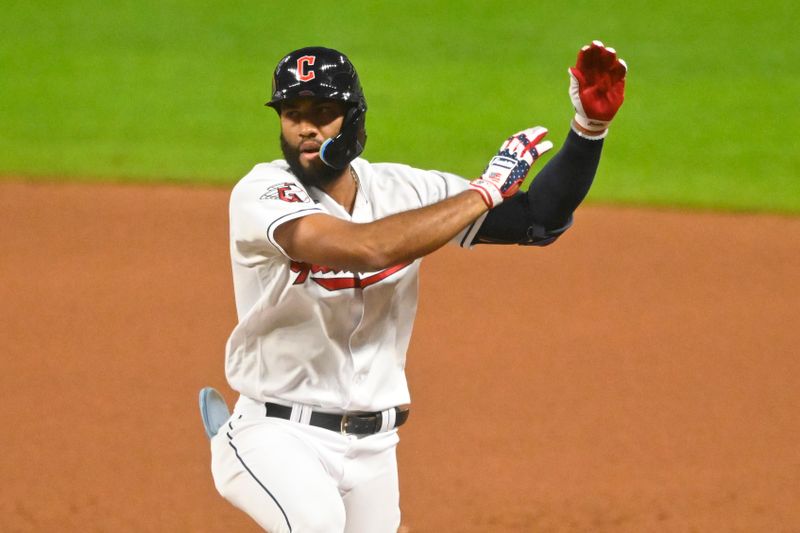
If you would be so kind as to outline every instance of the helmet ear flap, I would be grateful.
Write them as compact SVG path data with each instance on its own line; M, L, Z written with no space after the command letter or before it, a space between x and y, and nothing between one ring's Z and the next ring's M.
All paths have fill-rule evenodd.
M340 133L324 142L320 149L320 158L326 165L335 169L343 169L354 159L358 157L364 150L367 137L365 127L365 106L360 104L351 107L345 115Z

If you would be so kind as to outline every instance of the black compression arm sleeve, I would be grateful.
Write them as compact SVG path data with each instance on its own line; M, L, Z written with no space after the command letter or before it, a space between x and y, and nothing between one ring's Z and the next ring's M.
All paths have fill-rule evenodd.
M570 130L564 145L536 176L527 193L519 193L489 212L473 243L534 244L549 244L569 227L574 211L583 200L591 187L599 162L604 140L591 140L583 138Z

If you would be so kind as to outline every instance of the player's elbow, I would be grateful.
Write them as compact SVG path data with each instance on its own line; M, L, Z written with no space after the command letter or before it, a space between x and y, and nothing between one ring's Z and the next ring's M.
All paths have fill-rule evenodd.
M397 263L397 259L390 249L384 246L380 243L376 243L364 242L359 248L356 259L358 266L357 270L363 272L373 272L385 269L390 267Z
M560 235L556 235L544 238L540 240L532 241L528 243L524 243L524 245L528 245L542 247L550 246L556 242L560 236Z

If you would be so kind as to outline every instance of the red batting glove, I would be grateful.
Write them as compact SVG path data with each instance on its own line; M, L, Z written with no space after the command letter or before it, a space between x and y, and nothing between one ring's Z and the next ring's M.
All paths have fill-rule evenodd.
M569 93L576 111L575 120L582 127L593 132L605 131L624 100L624 91L627 66L624 60L618 58L614 49L603 45L601 41L593 41L591 45L585 46L578 53L576 65L568 70L571 78Z

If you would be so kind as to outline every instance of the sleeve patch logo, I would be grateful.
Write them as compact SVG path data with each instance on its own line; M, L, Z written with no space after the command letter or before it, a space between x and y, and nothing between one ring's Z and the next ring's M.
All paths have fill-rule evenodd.
M293 183L282 183L276 185L270 186L264 194L258 199L263 200L279 200L292 203L296 202L307 203L312 203L312 201L304 189Z

